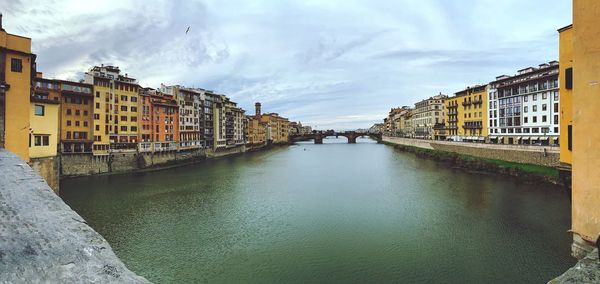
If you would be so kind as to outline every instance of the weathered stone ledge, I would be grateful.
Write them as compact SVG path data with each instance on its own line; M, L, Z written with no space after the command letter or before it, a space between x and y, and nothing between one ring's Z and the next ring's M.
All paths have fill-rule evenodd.
M554 279L549 282L550 284L583 283L600 283L600 261L598 257L598 249L592 251L588 256L581 260L573 267L560 276Z
M0 150L0 210L0 283L145 283L149 281L130 271L115 254L105 239L86 224L85 220L66 205L50 188L45 181L26 164L15 155L4 150Z

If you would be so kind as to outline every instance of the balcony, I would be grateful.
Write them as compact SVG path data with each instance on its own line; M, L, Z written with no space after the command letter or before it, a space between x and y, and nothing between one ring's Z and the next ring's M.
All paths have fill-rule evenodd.
M466 106L470 105L473 103L470 101L465 101L461 103L463 104L461 105Z

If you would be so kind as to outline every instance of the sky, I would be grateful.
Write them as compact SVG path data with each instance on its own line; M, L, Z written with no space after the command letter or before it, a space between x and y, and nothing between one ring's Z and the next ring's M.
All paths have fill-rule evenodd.
M558 29L571 23L571 1L561 0L394 0L306 0L302 1L248 0L207 1L138 0L70 1L42 0L0 0L0 10L3 14L3 26L8 32L32 38L32 48L37 57L37 68L48 78L79 80L90 67L101 64L118 66L131 77L137 78L143 87L158 87L162 84L204 88L227 95L253 115L255 102L262 102L263 112L274 112L314 128L344 130L369 127L382 121L392 107L408 105L440 93L451 95L469 86L488 83L501 74L513 75L520 69L558 59Z

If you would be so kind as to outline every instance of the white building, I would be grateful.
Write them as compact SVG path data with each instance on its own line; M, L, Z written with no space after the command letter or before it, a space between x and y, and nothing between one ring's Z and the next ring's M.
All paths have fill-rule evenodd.
M491 143L512 144L529 144L558 145L559 141L560 103L558 76L559 69L558 62L554 61L540 65L536 68L532 67L520 70L516 76L503 75L498 77L490 85L488 96L489 100L489 135Z

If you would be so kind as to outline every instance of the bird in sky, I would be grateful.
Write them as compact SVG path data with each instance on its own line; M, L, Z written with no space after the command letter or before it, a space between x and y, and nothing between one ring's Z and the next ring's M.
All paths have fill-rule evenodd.
M188 26L186 32L187 35L190 29L190 26Z

